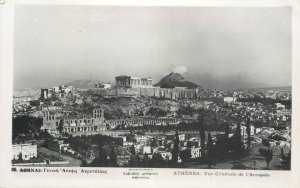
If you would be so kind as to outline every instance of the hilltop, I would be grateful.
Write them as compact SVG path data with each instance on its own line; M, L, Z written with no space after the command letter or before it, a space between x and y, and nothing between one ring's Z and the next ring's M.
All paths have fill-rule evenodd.
M186 81L184 77L181 74L172 72L171 73L162 78L158 83L154 84L155 87L168 88L182 87L186 87L190 89L193 89L198 87L198 85L192 82Z

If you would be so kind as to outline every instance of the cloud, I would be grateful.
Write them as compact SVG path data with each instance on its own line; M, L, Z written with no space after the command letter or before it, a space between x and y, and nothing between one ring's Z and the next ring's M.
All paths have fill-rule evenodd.
M172 72L174 72L182 74L188 71L189 70L185 67L187 66L178 65L180 66L177 66L173 68L172 67Z

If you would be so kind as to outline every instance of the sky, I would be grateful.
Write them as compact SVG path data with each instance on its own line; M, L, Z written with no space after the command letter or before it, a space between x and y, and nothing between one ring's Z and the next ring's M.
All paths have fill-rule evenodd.
M44 5L17 5L15 12L14 55L14 89L34 87L49 87L80 79L100 80L106 82L114 82L114 77L120 75L126 75L142 77L152 77L155 83L171 71L180 73L188 80L207 87L218 88L249 88L291 86L291 68L292 64L291 55L292 48L291 23L291 9L287 7L259 8L194 7L146 7L96 6Z

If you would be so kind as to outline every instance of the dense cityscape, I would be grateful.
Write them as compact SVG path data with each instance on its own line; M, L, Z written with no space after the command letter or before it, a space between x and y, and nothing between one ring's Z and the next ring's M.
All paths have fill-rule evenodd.
M171 72L156 83L151 77L142 78L122 75L115 77L114 83L93 82L91 87L85 87L77 81L49 88L29 89L14 92L13 101L13 146L12 166L51 166L112 167L186 168L204 169L208 168L221 169L253 169L290 170L291 148L291 106L292 102L291 87L223 90L210 88L188 81L179 73Z

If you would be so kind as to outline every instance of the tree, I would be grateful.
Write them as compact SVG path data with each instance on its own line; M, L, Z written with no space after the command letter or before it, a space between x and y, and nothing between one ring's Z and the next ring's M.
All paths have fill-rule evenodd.
M224 130L224 137L219 137L216 142L215 148L216 152L216 158L219 158L217 159L223 161L228 153L229 149L229 123L226 121L223 122Z
M157 145L157 143L155 142L157 142L155 137L153 137L150 144L151 148L158 146Z
M192 146L191 141L188 141L187 144L187 148L192 148Z
M215 154L215 150L213 145L212 136L211 138L211 134L209 131L208 135L207 148L207 156L208 168L212 168L210 167L215 163L215 159L216 155Z
M284 169L289 170L291 169L291 151L286 155L282 155L281 158L282 159L281 164L282 164Z
M43 143L44 147L46 147L48 149L58 152L60 152L60 149L58 141L50 139L48 140L47 140Z
M269 169L269 164L273 157L273 150L269 148L268 148L265 153L265 156L264 156L267 163L267 169Z
M251 145L251 136L250 121L250 117L248 117L246 123L247 138L247 148L249 149Z
M273 150L269 148L267 149L261 148L259 149L260 155L262 155L264 157L266 162L267 162L267 167L265 168L269 169L269 164L273 157Z
M89 166L88 165L87 163L86 160L83 159L80 166L83 167Z
M241 157L243 148L243 145L241 133L241 128L239 122L237 125L236 131L234 137L233 144L232 142L233 146L232 146L235 152L236 159L239 159Z
M117 167L117 156L116 155L114 146L112 146L109 157L110 158L110 162L111 166L115 167L116 165Z
M215 147L216 153L216 158L221 161L224 160L228 151L227 142L226 144L225 138L220 137L220 138L217 139Z
M152 157L151 164L151 166L156 167L160 167L164 166L165 163L163 158L162 157L160 153L156 152L155 152Z
M163 133L165 133L165 129L162 123L161 125L161 129Z
M225 122L225 131L224 136L225 140L227 140L229 136L229 123L227 122Z
M98 156L92 161L91 166L96 167L104 167L108 165L107 154L106 150L100 146L99 147L98 152Z
M172 157L171 162L170 160L172 166L176 166L178 158L179 152L179 139L178 132L177 128L175 134L175 138L174 145L172 151Z
M131 155L129 162L129 167L138 167L140 162L139 161L139 156L137 155Z
M33 100L29 102L31 106L38 106L36 107L40 106L40 101L38 100Z
M189 106L181 106L177 112L179 117L181 117L185 115L190 116L194 115L196 111L193 107Z
M150 162L149 163L149 158L147 153L145 153L142 160L142 166L147 167L148 167Z
M190 160L191 154L191 149L186 149L181 151L180 150L179 155L182 161L182 163L186 162L189 158Z
M167 112L165 110L154 107L151 107L146 114L148 116L163 117L167 115Z
M228 152L229 148L229 139L228 141L229 137L229 123L227 122L225 122L225 131L224 138L224 142L225 148L224 146L225 154L229 153Z
M126 128L125 129L125 124L123 122L121 125L121 130L125 130Z
M64 132L63 131L63 119L60 119L59 122L59 127L58 125L57 129L59 132L60 133Z
M18 157L20 161L23 161L22 154L21 152L20 152Z
M36 132L40 131L40 129L43 124L43 120L44 119L40 118L33 117L26 115L22 116L18 116L15 118L13 118L12 123L13 139L17 138L15 137L19 137L19 135L23 133L23 134L27 134L31 132Z
M130 152L133 156L134 155L136 154L134 145L131 145L130 148Z
M204 111L201 111L199 114L198 118L198 122L200 137L200 142L201 152L201 156L205 156L205 131L204 116Z

